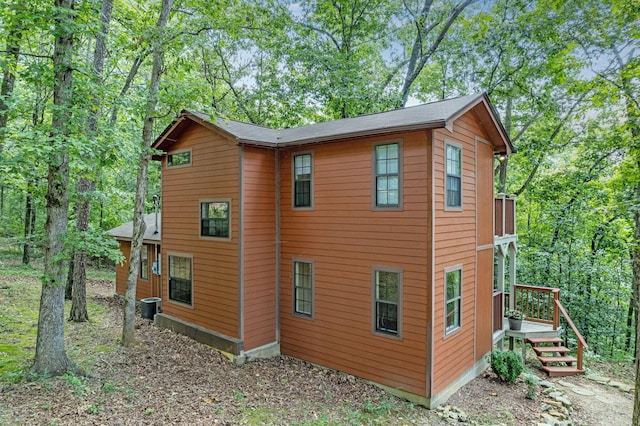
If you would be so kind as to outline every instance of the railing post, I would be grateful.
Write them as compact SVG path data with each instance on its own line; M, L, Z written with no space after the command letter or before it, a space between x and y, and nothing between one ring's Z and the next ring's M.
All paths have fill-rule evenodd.
M557 307L557 303L559 303L560 299L560 293L558 289L554 289L553 293L554 297L553 310L553 330L557 330L559 328L560 324L560 313Z
M577 369L579 370L583 370L583 346L579 339L578 341L577 352Z

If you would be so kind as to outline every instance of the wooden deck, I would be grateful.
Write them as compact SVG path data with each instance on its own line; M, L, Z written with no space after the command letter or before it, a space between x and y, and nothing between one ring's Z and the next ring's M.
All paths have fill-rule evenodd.
M521 340L522 344L522 356L524 361L526 358L526 347L525 340L530 338L549 337L559 337L562 330L561 326L554 331L553 326L554 325L524 320L522 324L521 330L510 330L509 327L508 319L505 318L503 322L503 329L504 337L509 337L509 349L513 351L514 344L514 340L517 339Z

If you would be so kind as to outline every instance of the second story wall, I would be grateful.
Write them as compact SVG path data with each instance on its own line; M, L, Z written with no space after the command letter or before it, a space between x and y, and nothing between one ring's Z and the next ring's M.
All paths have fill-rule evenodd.
M487 176L486 169L492 166L493 156L486 157L485 144L477 139L487 137L473 111L469 111L453 123L453 133L445 129L434 130L433 156L434 168L434 291L433 350L434 364L433 393L437 394L444 389L451 377L456 377L471 367L485 352L479 355L475 337L478 332L484 333L485 322L490 331L490 315L485 319L477 317L478 302L491 304L491 289L486 290L487 294L479 292L478 261L479 241L491 245L492 216L492 199L486 196L493 191L492 173ZM481 256L482 271L490 270L492 263L492 245L489 257Z
M428 290L431 276L430 179L430 130L388 136L323 144L283 151L280 158L281 204L281 302L280 307L282 352L424 396L426 383L426 328L430 318L430 295ZM375 207L376 190L375 157L376 145L398 144L400 156L400 191L398 207ZM397 303L398 318L386 324L376 324L376 276L386 276L387 272L400 287L379 295L380 301L386 297ZM295 197L296 175L300 178L299 202L307 206L297 206ZM394 185L382 172L379 184L389 189ZM394 158L393 150L381 149L383 158ZM392 200L396 195L390 190L379 196ZM394 329L396 333L375 330L378 325ZM309 188L310 200L305 200L305 187ZM389 166L388 175L394 175L393 166Z
M178 141L168 148L163 160L162 226L163 252L162 256L164 313L177 316L192 323L231 337L239 337L239 216L240 212L239 181L240 156L238 147L231 141L216 132L199 125L191 125L180 137ZM229 206L229 221L228 238L220 231L221 237L201 236L201 206L203 202ZM173 300L168 286L172 275L176 277L174 282L179 291L173 295L179 301ZM223 228L224 224L220 221L209 226ZM169 159L176 165L167 167Z

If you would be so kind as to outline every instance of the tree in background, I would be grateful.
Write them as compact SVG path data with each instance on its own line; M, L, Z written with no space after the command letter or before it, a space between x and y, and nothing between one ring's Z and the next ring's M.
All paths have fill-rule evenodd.
M144 220L144 208L147 185L148 164L150 159L150 146L153 140L153 126L155 119L162 68L163 56L163 38L164 30L167 24L174 0L162 0L162 4L160 14L153 37L153 60L141 141L137 179L132 238L125 298L122 343L126 346L132 346L136 344L135 333L135 305L136 287L139 269L141 247L146 227Z
M47 207L45 263L39 314L35 359L30 373L38 375L60 375L74 368L66 354L64 336L64 295L66 276L64 237L67 231L69 200L69 150L71 133L73 72L75 0L56 0L54 15L55 48L53 57L54 75L54 108L52 112L50 147L47 157L48 171Z

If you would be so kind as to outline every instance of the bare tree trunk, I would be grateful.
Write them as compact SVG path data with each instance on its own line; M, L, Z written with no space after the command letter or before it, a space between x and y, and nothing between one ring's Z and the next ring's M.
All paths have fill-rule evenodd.
M167 23L173 0L163 0L159 19L157 23L156 33L153 42L153 61L142 136L137 182L133 227L126 292L125 297L122 343L126 346L132 346L136 344L135 333L135 299L141 247L146 226L144 220L144 203L146 195L148 166L150 155L149 149L153 136L153 125L161 74L163 50L162 43L162 36Z
M410 57L407 63L407 70L404 79L399 98L400 99L398 107L403 107L407 103L411 87L426 64L436 51L448 32L451 26L463 10L478 0L463 0L456 4L449 12L448 16L444 19L444 23L436 22L430 22L428 18L432 10L433 0L425 0L420 12L416 15L414 24L416 28L416 34L411 51ZM438 32L434 39L428 42L429 34L439 27Z
M86 250L81 249L76 251L73 257L72 302L69 319L75 322L84 322L89 320L86 302L86 263L87 255ZM95 83L99 84L103 74L106 54L106 41L109 29L113 7L113 0L103 0L100 16L101 30L96 38L93 61L93 75ZM79 235L86 233L89 228L89 221L91 209L91 196L95 188L95 178L85 176L81 176L76 185L78 196L76 207L76 228ZM96 135L98 127L98 119L100 99L94 96L88 119L87 130L87 135Z
M67 357L64 338L64 296L67 264L64 260L64 236L67 232L69 199L69 163L68 142L71 113L73 71L72 60L74 47L73 26L75 0L56 0L55 25L56 36L53 60L54 70L54 108L52 114L51 135L52 153L48 159L48 187L46 196L47 204L45 266L39 312L35 359L31 371L31 375L60 375L75 368Z
M8 122L9 110L9 106L7 102L13 93L15 82L15 76L14 72L20 53L20 44L22 36L24 21L21 19L16 19L16 21L10 30L6 40L6 53L7 53L5 65L3 71L3 79L0 88L0 153L2 153L6 136L6 127ZM19 8L24 7L21 3L17 3Z
M24 231L23 255L22 260L22 265L29 265L31 257L31 250L33 238L32 229L32 219L33 215L32 211L33 207L33 200L31 183L29 183L26 195L25 206Z
M634 214L635 228L635 242L633 252L633 287L635 296L634 300L635 304L636 322L636 346L635 353L638 354L638 349L640 346L640 321L638 321L637 316L640 311L640 222L640 210L636 209ZM632 425L640 425L640 361L636 355L635 360L635 391L633 417ZM636 191L635 195L636 201L636 205L640 205L640 181L636 186ZM638 170L640 170L640 161L637 162ZM638 139L638 134L634 135ZM635 153L640 157L639 153ZM634 133L640 133L637 131Z

